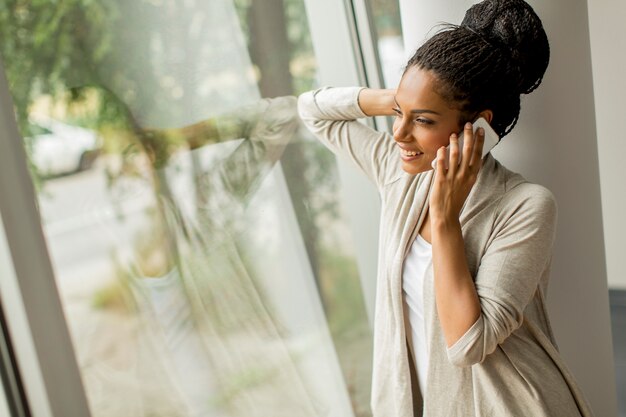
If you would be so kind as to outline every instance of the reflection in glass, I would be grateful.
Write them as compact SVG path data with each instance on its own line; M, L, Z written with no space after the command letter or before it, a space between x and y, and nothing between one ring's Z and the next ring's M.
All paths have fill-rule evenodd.
M245 139L205 147L194 151L203 166L194 167L189 153L180 155L157 175L168 187L170 195L160 193L153 207L157 221L146 232L146 243L131 253L128 283L140 317L145 322L141 329L141 340L152 339L158 341L149 347L159 349L146 356L160 359L167 380L174 382L180 392L180 402L188 406L192 416L219 412L228 415L248 415L250 407L256 408L260 415L277 410L304 415L317 415L312 405L315 393L305 386L285 341L288 335L279 333L280 321L270 315L268 303L250 274L252 266L245 263L240 254L239 243L241 235L248 241L257 238L260 230L247 222L255 220L272 221L273 208L266 202L257 202L266 210L260 216L246 207L259 199L257 189L271 179L270 170L298 127L293 98L262 101L258 108L250 107L244 111L253 122ZM280 262L280 255L267 250L269 241L266 236L263 240L266 251L253 251L254 258L269 257ZM243 233L251 227L255 232L253 237ZM272 286L277 286L280 275L274 275ZM281 256L289 255L288 248L281 248ZM154 362L145 367L154 373Z
M292 95L314 87L316 69L302 0L184 2L180 1L66 1L63 8L53 3L0 0L0 46L36 184L46 237L93 416L369 416L371 340L345 217L337 197L338 180L333 157L300 128Z

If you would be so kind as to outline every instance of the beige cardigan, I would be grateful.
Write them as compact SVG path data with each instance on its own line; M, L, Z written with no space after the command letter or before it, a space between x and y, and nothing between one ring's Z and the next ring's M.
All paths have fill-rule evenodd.
M350 158L377 186L382 202L375 318L372 392L371 405L375 417L423 417L510 416L553 417L592 416L590 408L558 351L549 321L545 302L556 222L556 206L554 198L547 189L527 182L519 175L509 171L488 155L460 216L469 269L474 279L482 310L480 318L452 347L447 348L436 311L432 268L427 269L424 286L424 308L429 364L425 398L421 399L407 345L407 325L404 314L401 279L403 263L423 219L433 171L411 176L401 170L398 152L390 135L373 130L355 119L366 117L356 102L361 87L325 88L302 94L298 101L299 113L306 126L332 151Z

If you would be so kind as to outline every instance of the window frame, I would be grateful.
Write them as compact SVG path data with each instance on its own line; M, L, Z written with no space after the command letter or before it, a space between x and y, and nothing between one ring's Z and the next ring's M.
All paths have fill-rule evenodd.
M2 219L0 252L9 259L3 260L0 272L0 296L18 365L20 378L29 403L27 407L35 416L89 416L90 414L78 367L55 281L52 266L45 242L34 189L28 169L26 155L16 121L3 63L0 58L0 135L3 139L0 143L0 196L11 196L0 198L0 215Z

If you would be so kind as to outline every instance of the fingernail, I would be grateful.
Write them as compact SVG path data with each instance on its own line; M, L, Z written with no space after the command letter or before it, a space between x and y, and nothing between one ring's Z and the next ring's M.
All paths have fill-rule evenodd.
M470 122L468 122L465 124L465 128L467 129L471 129L472 125Z
M452 133L454 134L451 134L450 138L452 139L456 139L457 138L457 134L456 133Z
M482 134L483 136L485 132L483 128L481 127L479 128L478 129L478 134L482 136Z

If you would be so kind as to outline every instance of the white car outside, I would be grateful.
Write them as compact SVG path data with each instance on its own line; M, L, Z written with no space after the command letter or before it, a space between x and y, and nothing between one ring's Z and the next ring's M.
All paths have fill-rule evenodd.
M80 171L89 168L97 155L101 144L101 140L97 133L91 130L76 126L69 125L56 120L39 116L30 120L31 136L26 139L32 144L31 159L41 175L50 176Z

